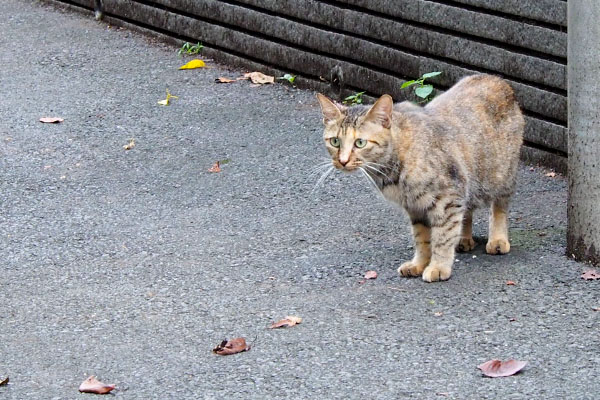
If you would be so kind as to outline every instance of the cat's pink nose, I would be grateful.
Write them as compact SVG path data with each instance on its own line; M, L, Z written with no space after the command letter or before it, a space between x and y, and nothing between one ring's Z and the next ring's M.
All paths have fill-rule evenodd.
M347 166L345 165L347 164L349 160L347 159L339 159L339 163L343 166Z

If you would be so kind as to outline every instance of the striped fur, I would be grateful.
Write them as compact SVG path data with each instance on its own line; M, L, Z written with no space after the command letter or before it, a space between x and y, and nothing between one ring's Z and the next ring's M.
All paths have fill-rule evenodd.
M507 212L510 198L514 192L524 121L511 87L500 78L488 75L475 75L461 80L452 88L423 107L406 102L394 105L391 97L385 94L372 106L347 107L334 103L324 96L318 95L325 123L324 138L334 166L345 171L362 170L388 200L398 204L405 209L411 220L416 252L412 260L402 264L398 270L402 276L420 276L427 282L446 280L450 278L455 250L468 251L476 247L472 237L472 211L479 207L490 206L489 236L485 251L491 254L506 254L510 249L508 235Z

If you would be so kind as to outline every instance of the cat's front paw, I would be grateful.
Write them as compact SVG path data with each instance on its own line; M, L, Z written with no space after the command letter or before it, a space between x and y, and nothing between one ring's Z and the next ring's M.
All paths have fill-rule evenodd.
M430 265L423 271L422 278L425 282L429 282L444 281L449 279L451 275L451 267L444 267L437 265Z
M401 276L408 277L414 277L421 276L425 267L425 265L419 265L413 262L413 261L409 261L404 263L398 268L398 272Z
M508 240L504 238L500 238L498 239L490 240L486 245L486 252L493 255L498 254L507 254L510 250L510 244Z
M464 237L460 239L459 243L455 249L459 252L467 252L472 250L475 248L476 244L473 238L471 237Z

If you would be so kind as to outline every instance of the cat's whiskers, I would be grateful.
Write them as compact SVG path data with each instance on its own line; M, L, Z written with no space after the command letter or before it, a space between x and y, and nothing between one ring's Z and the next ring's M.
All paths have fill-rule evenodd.
M370 162L366 162L370 165L378 167L384 169L386 168L386 165L379 163L371 161L368 161Z
M381 175L385 175L381 170L373 166L368 164L369 163L365 163L364 166L370 170L375 172Z
M362 173L367 179L372 186L379 192L380 189L376 183L373 178L363 167L364 166L360 166L358 167ZM365 164L364 164L365 166L367 165Z
M328 167L332 166L331 161L327 161L319 164L310 168L308 172L309 172L309 176L321 174L323 170L324 170Z
M364 165L365 167L369 168L369 170L377 172L377 173L383 177L387 178L388 180L390 179L389 175L383 172L380 168L384 168L386 167L380 164L369 162L365 162Z
M329 168L324 171L321 176L318 180L313 189L310 193L314 193L316 189L320 186L327 177L334 169L335 168L331 165L329 165Z

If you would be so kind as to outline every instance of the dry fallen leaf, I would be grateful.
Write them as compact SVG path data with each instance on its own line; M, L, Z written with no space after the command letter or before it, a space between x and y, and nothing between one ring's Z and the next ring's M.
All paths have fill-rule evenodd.
M513 281L509 280L506 282L506 285L515 285L517 284Z
M134 146L135 148L135 141L134 139L130 139L129 143L123 146L124 149L127 150L131 150Z
M260 72L252 72L244 74L244 78L249 79L250 79L253 84L260 84L258 85L266 84L270 84L274 83L274 77L272 76L266 75Z
M79 391L85 393L106 394L110 392L115 389L115 384L105 384L97 380L95 376L91 376L85 380L79 387Z
M364 278L368 280L369 279L376 279L378 275L376 271L372 270L370 270L365 273Z
M229 355L247 351L249 351L251 346L247 346L245 339L242 337L229 340L223 340L218 346L213 349L213 352L219 355Z
M434 316L438 317L443 316L443 313L441 312L436 312L435 311Z
M236 82L237 80L224 77L219 77L215 79L216 84L217 83L229 83Z
M6 386L9 382L9 377L7 376L6 378L0 381L0 386Z
M177 99L179 97L177 96L171 95L169 89L166 89L166 98L167 99L158 101L158 104L161 105L168 106L171 98Z
M206 66L205 62L203 60L197 59L193 59L184 65L180 67L179 66L179 70L192 69L201 68Z
M219 161L216 161L213 165L208 171L209 172L211 172L216 173L221 172L220 163Z
M268 328L271 329L286 327L290 327L301 323L302 322L302 318L301 317L293 316L287 316L283 319L270 325Z
M546 173L545 176L548 177L553 178L557 175L556 174L555 172L548 172L550 173Z
M522 361L512 360L502 361L494 359L486 362L478 366L478 367L482 372L485 375L489 377L504 377L514 375L522 369L527 365L527 361Z
M589 269L589 270L584 271L580 277L586 280L596 280L600 279L600 273L593 269Z
M41 117L39 121L43 123L60 123L64 121L64 119L59 117Z

